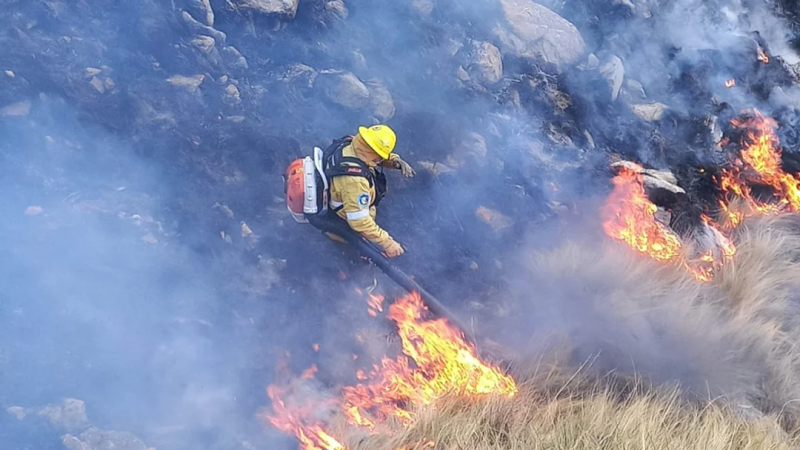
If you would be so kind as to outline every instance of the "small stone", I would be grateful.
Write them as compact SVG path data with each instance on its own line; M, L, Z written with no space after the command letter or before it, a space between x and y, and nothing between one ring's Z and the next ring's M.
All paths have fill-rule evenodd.
M469 81L470 77L466 70L461 66L459 66L456 70L456 77L463 82Z
M31 102L28 100L23 101L12 104L0 109L0 117L28 116L31 108Z
M116 85L114 81L110 77L106 77L104 81L104 86L106 90L111 91L115 89Z
M90 78L95 76L101 73L102 71L101 69L93 67L87 67L85 70L85 74L86 78Z
M5 72L4 72L8 77L13 78L15 77L15 73L13 71L9 70L5 70Z
M253 233L249 226L243 221L241 223L241 233L242 237L246 237L252 235Z
M652 122L660 120L663 116L664 112L670 108L666 105L659 102L644 104L637 104L631 105L633 112L642 119L648 122Z
M91 79L90 83L95 90L100 93L103 94L106 90L104 82L95 76Z
M191 40L191 45L200 51L205 54L210 54L215 48L216 43L213 37L201 35Z
M184 88L188 90L193 93L197 91L199 87L203 82L206 76L201 74L189 77L180 75L175 75L167 79L168 82L174 86Z
M39 206L30 206L28 207L27 207L24 213L26 215L32 216L37 215L43 212L43 209Z
M600 73L605 77L612 91L611 96L612 101L616 100L622 87L625 75L625 69L622 61L617 55L612 55L608 62L607 62L599 68Z
M292 19L294 18L298 8L299 0L228 0L227 3L237 9L252 11L258 13Z
M219 78L219 82L223 84L226 84L228 82L229 78L227 75L223 75Z
M225 96L223 99L226 103L233 104L239 103L241 100L240 92L237 87L233 84L229 84L226 88L225 92Z

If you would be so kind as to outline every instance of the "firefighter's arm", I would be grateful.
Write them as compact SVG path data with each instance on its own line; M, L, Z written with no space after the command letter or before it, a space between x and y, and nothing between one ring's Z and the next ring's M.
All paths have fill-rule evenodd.
M390 154L388 159L382 161L380 164L383 167L396 169L402 172L403 176L407 177L411 177L415 175L414 169L396 153Z
M392 237L378 225L370 214L370 205L372 200L367 179L359 177L348 177L338 178L343 182L342 193L343 212L345 213L347 222L352 229L360 234L365 238L379 246L384 250L391 246L394 241Z

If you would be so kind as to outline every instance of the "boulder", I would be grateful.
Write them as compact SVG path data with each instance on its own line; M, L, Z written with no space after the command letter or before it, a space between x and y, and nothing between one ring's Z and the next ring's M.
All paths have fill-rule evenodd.
M611 90L611 98L613 102L618 98L625 76L625 69L622 61L617 55L612 55L607 62L598 69L607 81Z
M562 71L565 67L575 64L584 57L586 45L579 31L574 25L551 10L530 0L500 0L507 24L499 24L495 29L495 34L499 41L504 52L509 52L519 57L532 59L553 65L558 71Z
M366 107L369 103L370 97L370 92L366 85L354 75L349 72L327 70L329 71L321 71L319 75L314 82L314 87L320 90L327 99L336 104L352 109L358 109Z
M392 96L386 86L378 78L373 78L366 83L369 91L369 101L372 114L378 121L385 122L392 118L396 111Z
M663 116L664 112L670 108L666 105L659 102L653 102L655 103L636 104L630 105L634 113L643 120L650 122L659 121Z
M467 68L469 75L482 83L493 84L499 81L503 74L502 56L500 50L491 43L475 41L473 44L470 54L470 62Z
M299 0L229 0L227 3L237 9L250 11L261 14L283 17L283 18L294 19L298 8Z

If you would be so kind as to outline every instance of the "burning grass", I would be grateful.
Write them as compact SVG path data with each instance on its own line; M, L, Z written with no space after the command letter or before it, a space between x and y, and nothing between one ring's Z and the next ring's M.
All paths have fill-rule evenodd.
M800 291L800 215L788 214L746 218L731 236L738 249L731 263L723 265L709 282L699 281L681 266L659 262L614 244L572 242L549 252L529 256L527 283L537 286L536 292L526 291L536 311L548 310L545 316L520 312L520 323L528 325L531 350L514 370L515 395L506 395L500 390L480 395L465 389L466 382L442 389L429 401L382 402L404 412L367 427L353 425L352 419L338 407L346 396L329 392L330 404L316 397L308 410L324 432L319 439L335 436L335 443L322 440L305 449L357 450L442 449L505 450L540 448L697 448L770 449L797 448L800 422L800 354L795 344L800 337L799 295ZM369 399L388 398L393 391L380 376L366 385L381 386ZM544 349L545 335L560 335L560 345ZM434 380L438 369L429 369L424 376ZM567 319L567 329L552 325ZM299 428L283 430L296 435ZM462 368L476 376L480 371Z
M756 112L754 117L733 121L744 133L739 156L718 183L725 195L719 219L701 216L703 240L712 242L711 247L697 249L656 219L657 207L646 195L639 165L622 166L603 212L603 231L617 242L573 242L546 253L528 255L529 265L516 279L530 309L517 304L515 325L531 335L515 377L482 358L461 332L442 319L429 319L419 297L411 294L389 306L387 317L395 322L402 345L402 356L381 358L370 373L356 373L359 383L322 396L311 385L313 369L285 387L269 386L273 409L263 416L275 427L298 438L304 450L381 450L448 449L505 450L536 448L701 448L770 449L792 448L800 442L800 281L800 180L782 170L774 122ZM748 189L750 180L773 188L772 199L755 198ZM555 349L568 355L541 377L541 361L556 355ZM382 308L382 298L368 301L374 318ZM533 370L524 368L528 361L540 361ZM542 343L560 341L560 345L549 348Z

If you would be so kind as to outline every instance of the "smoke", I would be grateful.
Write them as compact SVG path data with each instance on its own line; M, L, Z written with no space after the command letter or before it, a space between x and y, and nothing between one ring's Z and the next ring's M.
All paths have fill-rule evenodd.
M504 294L542 284L549 306L520 316L520 327L545 324L544 332L566 332L589 354L623 348L625 356L599 360L610 368L641 369L661 381L680 381L699 393L707 382L720 392L747 390L755 377L749 357L726 357L737 338L725 328L709 337L674 326L721 324L714 311L703 305L689 318L686 310L699 293L645 295L651 312L621 318L607 311L616 289L631 288L652 268L598 252L589 280L605 283L605 294L587 297L576 288L592 284L572 277L536 280L512 270L520 245L527 253L552 240L554 232L543 225L578 199L603 192L609 153L620 153L663 168L689 160L718 161L707 119L722 121L727 110L767 105L775 85L789 85L780 62L757 62L755 30L771 53L793 64L797 57L785 44L788 32L766 7L736 2L716 8L703 2L542 2L577 26L587 47L575 69L560 70L513 53L498 30L509 27L501 5L494 1L383 2L301 1L295 20L288 23L228 8L228 1L213 1L213 30L200 1L166 2L12 2L0 14L4 82L0 87L0 105L29 105L29 113L18 118L3 111L1 168L4 293L0 347L2 405L42 405L69 396L87 400L89 416L99 424L141 432L150 445L226 447L262 436L254 414L266 401L264 389L285 350L296 373L319 360L330 372L319 377L336 382L350 365L355 329L372 322L354 289L370 285L374 274L388 297L397 293L388 280L346 261L337 247L309 227L294 224L284 211L280 176L288 161L366 124L385 120L399 132L398 153L414 165L420 175L409 181L390 174L390 193L377 218L410 251L398 263L444 301L465 313L473 306L502 313ZM392 96L391 106L350 108L333 103L320 86L328 71L350 71L367 87L383 86ZM493 83L480 80L476 52L482 42L503 47L503 78ZM663 119L646 123L630 107L656 101L670 107ZM618 57L625 75L609 84L604 73L613 72ZM604 280L617 264L630 269L627 275ZM707 356L731 373L697 362ZM742 89L726 89L723 81L736 77ZM702 337L709 347L693 348L691 342ZM583 225L600 230L591 216ZM520 236L535 233L535 244Z

